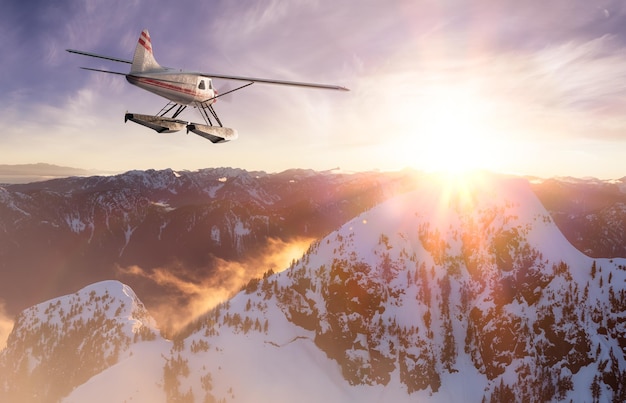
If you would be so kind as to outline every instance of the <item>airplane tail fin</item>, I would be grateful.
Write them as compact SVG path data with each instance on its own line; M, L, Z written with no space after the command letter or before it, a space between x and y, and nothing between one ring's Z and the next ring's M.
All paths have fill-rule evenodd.
M147 72L164 69L159 65L155 59L153 54L150 36L148 30L144 29L139 37L132 62L131 73L135 73Z

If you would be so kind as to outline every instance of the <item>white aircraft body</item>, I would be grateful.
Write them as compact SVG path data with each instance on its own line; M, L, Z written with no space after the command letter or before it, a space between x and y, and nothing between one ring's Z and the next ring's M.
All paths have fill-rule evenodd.
M126 113L125 121L129 120L152 129L160 133L169 133L181 130L184 128L209 140L214 143L218 143L234 140L238 137L237 131L223 126L213 107L217 98L249 86L257 82L262 83L312 88L348 91L345 87L333 85L287 81L193 72L189 72L161 66L154 58L150 36L146 28L141 32L132 61L128 60L75 50L67 49L68 52L132 65L129 74L105 70L83 67L83 69L113 74L124 75L129 83L170 100L156 115L148 115L132 113ZM219 94L213 84L212 78L242 81L247 83L230 91ZM204 119L204 123L194 123L181 120L177 117L189 106L196 107ZM217 125L212 124L214 119Z

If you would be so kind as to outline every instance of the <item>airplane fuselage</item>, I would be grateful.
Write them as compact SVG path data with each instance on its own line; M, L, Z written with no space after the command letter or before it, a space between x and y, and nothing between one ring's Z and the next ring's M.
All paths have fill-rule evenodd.
M193 73L164 71L165 72L135 73L126 74L126 78L129 83L156 94L176 103L183 105L191 105L198 103L213 104L217 94L210 78Z

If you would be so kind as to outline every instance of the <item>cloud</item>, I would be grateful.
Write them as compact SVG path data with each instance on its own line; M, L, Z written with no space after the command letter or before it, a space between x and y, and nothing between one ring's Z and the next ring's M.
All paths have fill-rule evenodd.
M14 321L7 315L4 302L0 300L0 352L5 348L8 337L12 330L14 325Z
M249 257L242 261L232 261L216 258L213 263L214 270L200 272L187 270L183 267L175 266L147 270L137 266L132 266L119 269L119 274L122 278L135 279L146 279L169 291L164 294L145 302L151 314L165 333L171 335L218 304L225 301L236 293L251 279L260 277L269 270L278 272L288 267L292 260L300 258L314 239L299 238L285 242L279 239L269 238L266 247L259 255Z
M624 75L626 32L626 2L613 0L556 0L543 4L497 0L462 2L451 0L396 0L382 4L379 0L321 2L312 0L241 2L200 2L184 0L179 3L116 0L111 2L10 2L0 17L1 68L10 79L0 82L0 119L15 123L4 131L1 142L11 163L48 162L113 171L154 168L198 169L210 164L276 171L297 167L322 169L338 165L350 169L390 168L387 161L365 156L363 147L380 148L395 152L388 144L412 130L412 135L425 136L417 118L403 126L395 118L409 109L419 112L430 105L426 95L436 86L472 85L495 105L494 116L503 118L498 127L508 136L509 129L532 141L594 138L600 141L623 141ZM166 101L128 85L123 78L77 70L79 65L115 69L118 65L67 54L63 49L71 47L130 59L141 28L150 28L157 58L163 65L201 71L302 81L326 82L350 87L351 93L334 93L257 84L233 95L233 103L220 102L215 106L224 124L239 130L239 140L218 149L192 134L157 135L144 128L121 124L123 112L156 113ZM270 148L274 159L257 152ZM199 116L189 111L184 118L193 121ZM184 25L170 23L185 20Z
M516 85L508 78L508 85L501 86L499 95L503 102L516 101L516 110L528 115L522 121L532 122L548 139L577 139L592 138L598 141L614 141L623 138L623 130L615 129L626 125L622 112L626 106L626 85L620 84L626 82L626 49L612 35L606 35L599 38L581 41L574 41L547 47L530 55L525 62L519 63L511 78L518 81ZM494 82L503 81L495 78Z

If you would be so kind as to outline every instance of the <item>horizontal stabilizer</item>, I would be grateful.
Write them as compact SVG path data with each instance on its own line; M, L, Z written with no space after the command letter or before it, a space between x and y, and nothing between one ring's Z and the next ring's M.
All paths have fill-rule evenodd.
M236 130L229 128L222 127L216 126L210 126L202 124L190 123L187 127L187 132L191 131L192 132L211 141L213 143L220 143L235 140L238 138L238 134Z
M154 130L159 133L172 133L183 129L187 125L186 121L170 118L157 116L129 113L125 113L125 122L129 120Z
M132 64L132 61L109 56L95 54L93 53L76 50L70 49L66 49L67 52L73 53L86 56L103 59L122 63Z
M121 75L125 76L128 74L124 73L118 72L100 69L91 68L85 67L81 67L81 69L92 71L101 72L111 74Z

